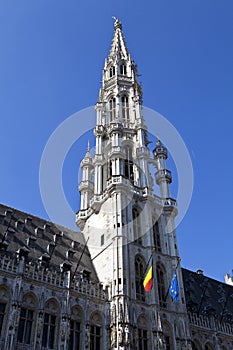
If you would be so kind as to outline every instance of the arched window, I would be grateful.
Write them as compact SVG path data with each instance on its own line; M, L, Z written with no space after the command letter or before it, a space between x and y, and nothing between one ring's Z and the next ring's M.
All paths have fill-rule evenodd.
M149 350L149 345L148 322L146 318L147 317L141 316L138 319L138 349L141 350Z
M59 305L57 301L53 299L51 299L46 302L45 307L44 319L43 328L42 343L42 347L46 348L47 349L55 349L57 345L56 341L57 337L58 316L59 314Z
M125 95L121 97L121 103L122 115L122 119L125 120L129 120L129 105L128 96Z
M90 350L101 350L102 348L102 319L101 315L97 312L93 313L90 320Z
M113 121L115 119L116 115L116 100L115 98L111 98L109 101L109 109L110 121Z
M82 326L81 328L82 323L83 313L80 307L78 306L74 306L71 311L70 327L69 342L68 346L68 350L81 350L81 334Z
M0 286L0 336L2 335L4 328L6 320L7 306L8 300L9 302L9 297L10 293L6 286Z
M37 299L35 295L31 293L24 295L20 313L20 317L19 321L17 339L18 342L24 344L31 344L33 337L32 335L34 326L35 314L37 307L38 304Z
M161 264L157 264L156 270L157 282L158 289L159 301L161 307L166 307L166 300L165 283L164 279L165 271L165 270Z
M111 68L110 66L109 73L110 78L114 76L115 76L115 68L113 65Z
M134 239L137 243L142 244L141 234L140 223L140 218L139 220L140 213L139 209L137 207L133 207L132 211L133 227Z
M145 293L144 289L143 282L145 271L145 269L146 265L144 260L141 256L137 255L135 259L135 281L136 295L136 299L140 300L141 301L145 301Z
M157 251L160 252L161 252L161 244L160 237L159 226L158 221L157 221L153 223L153 236L154 244L156 248Z
M120 67L120 74L122 75L126 75L127 73L127 69L125 64L121 64Z

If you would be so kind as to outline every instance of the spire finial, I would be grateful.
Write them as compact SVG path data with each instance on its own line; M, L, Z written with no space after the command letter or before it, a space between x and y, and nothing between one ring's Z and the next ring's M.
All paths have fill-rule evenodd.
M90 140L88 138L87 151L88 152L90 152Z
M115 20L114 24L114 28L117 29L117 28L122 29L122 25L120 21L117 17L113 16L111 17Z

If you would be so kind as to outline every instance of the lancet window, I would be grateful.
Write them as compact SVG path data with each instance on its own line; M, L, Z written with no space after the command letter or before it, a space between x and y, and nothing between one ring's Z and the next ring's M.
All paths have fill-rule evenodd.
M128 96L125 95L121 97L121 103L122 115L122 119L125 120L129 120L129 103Z
M110 122L114 120L116 116L116 100L114 97L110 99L109 102L109 108Z
M126 75L127 73L126 65L125 64L121 64L120 67L120 74L122 75Z

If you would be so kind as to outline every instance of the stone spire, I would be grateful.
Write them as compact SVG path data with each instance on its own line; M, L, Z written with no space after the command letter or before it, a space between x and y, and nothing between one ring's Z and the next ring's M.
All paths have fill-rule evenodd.
M115 58L127 60L129 57L129 53L125 42L124 37L122 30L122 25L118 18L115 18L114 29L114 36L112 41L112 45L108 59L109 60L111 60Z

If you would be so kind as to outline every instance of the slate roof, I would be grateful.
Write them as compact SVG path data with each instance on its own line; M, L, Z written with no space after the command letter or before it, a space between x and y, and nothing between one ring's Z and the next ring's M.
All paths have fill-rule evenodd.
M233 323L233 286L223 283L205 276L201 273L193 272L189 270L183 268L182 270L185 293L186 301L187 308L189 312L196 313L200 315L212 316L220 321L224 321L229 323Z
M73 275L75 272L89 275L90 281L94 282L98 282L98 278L87 247L86 247L81 260L80 257L84 249L85 243L84 237L82 233L64 227L59 225L4 205L0 203L0 256L6 255L15 256L22 254L25 256L26 261L30 261L36 263L46 265L51 269L61 269L61 266L66 269L70 269Z

